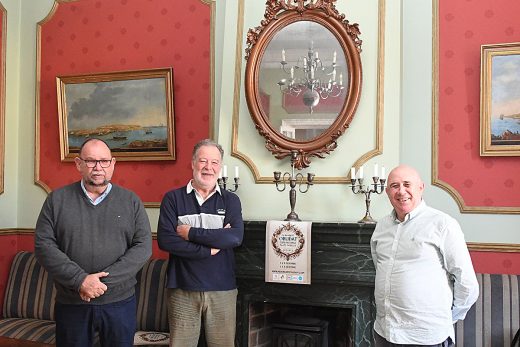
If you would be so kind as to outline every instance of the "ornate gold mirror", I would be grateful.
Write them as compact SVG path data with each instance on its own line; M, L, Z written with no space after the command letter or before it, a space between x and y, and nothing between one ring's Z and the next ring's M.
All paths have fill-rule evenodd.
M339 13L334 6L335 0L271 0L267 2L265 14L260 26L249 30L247 37L245 83L246 101L254 123L260 133L266 140L266 148L279 159L296 154L295 167L299 169L310 166L310 157L314 156L322 158L337 147L337 139L345 132L353 118L360 97L362 77L362 71L360 58L361 40L357 37L360 33L357 24L349 24L344 15Z

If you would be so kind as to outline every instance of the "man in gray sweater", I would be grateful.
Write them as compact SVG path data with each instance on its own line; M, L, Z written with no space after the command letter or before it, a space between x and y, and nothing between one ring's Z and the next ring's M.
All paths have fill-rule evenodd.
M57 346L92 346L94 332L98 331L102 346L132 346L136 323L135 276L151 255L151 231L147 214L141 201L134 193L110 182L114 169L115 161L107 144L100 139L89 139L83 144L74 162L82 177L81 181L65 186L50 193L43 205L35 229L35 253L38 260L54 280L57 291L55 310Z

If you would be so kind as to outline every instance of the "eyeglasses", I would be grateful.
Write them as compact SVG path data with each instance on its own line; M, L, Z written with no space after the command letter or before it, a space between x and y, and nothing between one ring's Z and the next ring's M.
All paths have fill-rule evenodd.
M102 168L108 168L111 164L113 160L113 158L109 159L95 160L90 159L86 159L78 158L82 161L83 161L88 168L94 168L97 166L98 162Z

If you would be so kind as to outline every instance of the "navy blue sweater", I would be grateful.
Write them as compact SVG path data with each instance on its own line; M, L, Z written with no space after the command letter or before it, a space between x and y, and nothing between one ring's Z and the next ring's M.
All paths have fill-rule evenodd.
M242 243L243 235L243 223L240 200L236 195L226 190L216 192L200 206L197 201L194 190L188 194L186 186L166 193L161 204L157 235L159 248L170 253L167 280L167 287L193 291L220 291L236 289L235 270L235 262L233 248L238 246ZM189 233L189 241L185 240L176 233L177 224L187 224L191 226ZM221 251L212 257L210 248L217 248ZM223 227L230 223L230 228Z

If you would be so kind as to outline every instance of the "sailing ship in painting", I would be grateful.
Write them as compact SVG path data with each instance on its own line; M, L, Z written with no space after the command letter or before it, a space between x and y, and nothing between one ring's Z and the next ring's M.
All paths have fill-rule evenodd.
M514 113L516 114L506 115L502 114L497 118L492 121L491 128L491 145L520 145L520 113Z
M142 152L153 151L168 151L167 134L167 127L162 124L151 126L132 125L120 124L112 124L110 125L105 125L92 129L76 129L68 131L69 151L74 152L78 151L82 143L89 137L95 137L104 140L109 146L113 152L123 151L127 152L136 151Z

